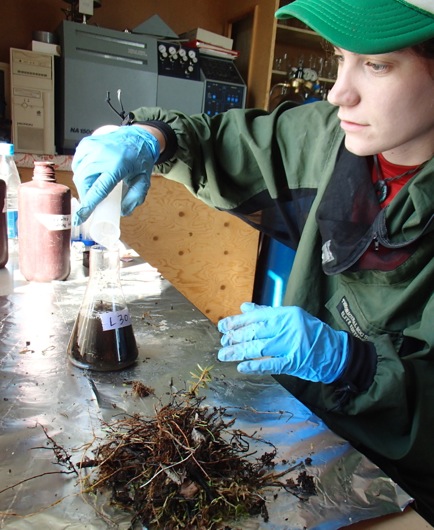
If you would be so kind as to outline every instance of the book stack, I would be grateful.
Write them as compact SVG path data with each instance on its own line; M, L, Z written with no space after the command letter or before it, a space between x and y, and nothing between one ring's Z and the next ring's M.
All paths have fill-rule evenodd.
M180 35L180 38L185 41L184 45L197 48L200 54L233 60L239 56L239 51L232 50L233 44L233 39L229 38L201 28L196 28Z

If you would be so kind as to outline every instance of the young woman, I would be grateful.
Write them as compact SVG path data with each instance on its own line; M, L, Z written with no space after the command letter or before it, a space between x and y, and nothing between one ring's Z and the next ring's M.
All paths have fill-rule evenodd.
M336 432L345 437L381 467L416 499L415 508L434 525L434 294L434 40L434 2L430 0L296 0L276 12L279 18L296 16L318 32L334 46L339 76L326 101L290 109L284 104L271 113L255 109L230 111L212 118L202 115L188 117L179 112L142 108L129 115L128 125L106 135L86 138L79 144L72 166L82 205L75 222L82 222L115 184L123 179L130 188L123 201L123 214L128 214L144 200L154 164L170 179L181 182L208 205L232 213L297 250L283 306L276 308L242 304L241 314L223 319L218 326L223 335L219 360L239 362L238 371L250 374L271 374L326 422Z

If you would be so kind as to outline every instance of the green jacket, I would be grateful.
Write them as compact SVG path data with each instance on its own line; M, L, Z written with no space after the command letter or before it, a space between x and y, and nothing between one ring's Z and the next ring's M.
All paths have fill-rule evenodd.
M189 117L155 108L142 108L134 112L137 121L163 120L176 132L178 146L175 157L158 168L168 178L182 183L203 201L213 207L234 213L297 249L286 292L285 305L298 305L336 329L348 331L358 341L369 345L376 354L368 388L347 389L344 400L340 399L337 385L305 382L289 376L276 376L278 380L337 432L365 452L413 495L419 499L423 512L424 496L429 507L434 505L434 300L433 292L434 278L434 158L402 190L384 211L372 203L372 186L366 160L342 151L343 135L336 116L337 110L324 101L292 109L282 106L271 114L260 110L232 110L212 118L202 115ZM359 257L374 240L390 256L398 255L386 271L379 268L358 268ZM341 263L326 272L322 260L329 238L343 249ZM356 361L363 372L364 359L360 358ZM347 235L353 239L345 248Z

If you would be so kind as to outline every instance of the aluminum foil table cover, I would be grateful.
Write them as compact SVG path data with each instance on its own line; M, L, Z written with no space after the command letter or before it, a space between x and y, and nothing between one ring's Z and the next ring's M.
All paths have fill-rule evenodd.
M282 462L302 462L308 457L313 460L307 472L314 476L317 494L303 502L293 495L280 490L277 496L268 495L269 522L259 517L227 524L232 528L282 530L339 528L361 520L403 510L412 500L373 464L342 439L333 433L314 415L270 377L248 378L237 373L235 366L215 361L220 337L215 326L154 269L137 257L121 269L121 280L139 348L139 362L131 368L120 372L102 373L86 372L67 363L66 346L87 284L86 271L79 262L75 263L74 272L67 281L42 284L26 282L21 278L13 255L6 269L0 270L0 448L0 528L27 529L81 529L130 528L130 516L99 500L96 511L91 497L82 495L75 476L60 474L44 431L79 462L87 444L103 433L101 423L124 413L149 416L168 393L171 385L179 389L185 388L199 362L202 367L212 365L213 380L206 394L205 405L221 406L236 417L235 427L251 434L256 433L278 448L276 471L284 469ZM155 389L155 397L135 398L125 381L139 381Z

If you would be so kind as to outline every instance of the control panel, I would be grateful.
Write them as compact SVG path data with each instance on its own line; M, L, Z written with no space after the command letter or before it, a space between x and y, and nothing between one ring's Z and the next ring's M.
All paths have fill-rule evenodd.
M217 58L205 56L201 55L201 65L202 77L205 81L205 91L203 112L210 116L227 111L233 108L244 108L246 95L246 86L233 61Z
M184 47L178 43L158 42L158 74L160 75L185 79L194 80L200 80L200 72L199 55L198 50L194 48Z
M244 108L245 90L245 86L234 85L213 81L206 81L206 90L204 102L204 107L203 111L210 116L230 110L232 108Z
M244 85L244 82L235 65L233 60L217 58L209 56L201 55L201 68L206 79L233 84Z

